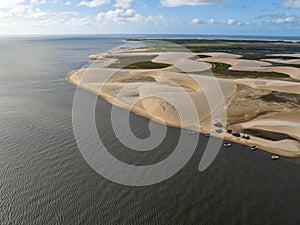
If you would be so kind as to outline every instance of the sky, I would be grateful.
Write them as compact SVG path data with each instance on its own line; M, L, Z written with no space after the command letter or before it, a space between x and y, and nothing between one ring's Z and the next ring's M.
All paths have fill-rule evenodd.
M203 34L236 35L245 35L300 36L300 0L71 0L0 0L0 35L17 34L138 34Z

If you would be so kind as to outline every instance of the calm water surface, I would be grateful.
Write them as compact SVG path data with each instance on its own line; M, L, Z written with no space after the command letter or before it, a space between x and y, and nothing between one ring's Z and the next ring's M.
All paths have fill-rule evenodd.
M293 225L300 224L300 160L282 158L278 161L270 161L268 153L248 151L245 147L236 144L229 150L222 149L214 163L204 172L198 172L198 165L203 153L206 139L201 137L196 152L188 164L177 174L165 182L148 187L128 187L113 183L100 176L90 168L81 155L76 145L72 129L72 103L75 90L74 86L65 81L66 75L72 70L77 69L85 64L89 55L105 51L122 44L122 37L58 37L46 38L0 38L0 187L0 225L29 225L124 224L178 225L203 224L229 225L233 224L282 225ZM124 161L134 164L159 161L165 158L172 152L179 134L179 130L170 128L165 141L151 154L137 154L123 147L114 136L110 122L110 104L98 98L96 119L99 135L114 156ZM132 130L137 134L143 136L148 134L148 121L136 115L131 115ZM93 97L87 93L86 97Z

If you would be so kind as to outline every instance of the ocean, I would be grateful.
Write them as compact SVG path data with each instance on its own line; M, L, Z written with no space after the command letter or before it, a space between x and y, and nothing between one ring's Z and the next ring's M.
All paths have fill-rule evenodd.
M277 161L270 160L270 154L261 151L251 152L244 146L235 144L229 149L221 149L216 159L208 169L203 172L197 170L208 139L201 135L196 150L191 159L176 175L160 183L149 186L139 187L127 186L115 183L99 175L87 164L77 147L72 128L72 105L76 87L65 80L70 71L81 68L87 63L89 55L104 52L123 44L123 40L130 36L95 36L4 37L0 38L0 181L0 225L45 225L88 224L181 225L235 224L258 225L291 225L300 224L299 210L300 206L300 160L283 158ZM172 152L180 134L179 129L168 128L166 139L153 152L139 153L126 148L119 143L113 131L110 120L111 105L99 97L97 101L95 118L99 136L112 155L125 162L135 165L151 164L167 158ZM131 113L130 118L132 131L138 136L146 138L149 133L147 120ZM85 98L93 98L92 94L85 92Z

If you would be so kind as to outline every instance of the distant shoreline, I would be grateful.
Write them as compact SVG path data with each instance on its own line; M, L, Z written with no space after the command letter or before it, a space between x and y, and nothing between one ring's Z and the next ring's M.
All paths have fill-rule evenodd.
M300 36L284 36L262 35L233 35L211 34L46 34L48 35L42 34L29 34L25 35L17 34L5 34L0 36L0 40L10 38L28 38L37 39L42 38L40 39L49 38L77 38L75 37L82 38L82 37L89 38L123 38L124 40L133 39L181 39L217 40L242 40L249 41L253 40L260 41L281 41L296 42L300 42Z
M268 37L268 38L261 36L263 37L222 37L224 36L217 37L211 36L213 37L191 37L187 36L181 37L171 37L165 36L167 37L149 37L133 38L124 39L127 41L135 41L154 40L177 40L175 39L182 40L198 40L203 41L208 40L227 41L238 41L236 42L243 41L247 41L251 42L251 41L255 42L256 41L263 42L267 42L290 43L300 43L300 37L295 38L287 37L278 38L274 36L272 39L272 37Z

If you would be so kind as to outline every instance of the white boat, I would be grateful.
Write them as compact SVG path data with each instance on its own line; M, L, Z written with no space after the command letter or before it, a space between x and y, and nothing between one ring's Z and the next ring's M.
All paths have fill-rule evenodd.
M197 133L194 131L188 131L188 134L191 135L195 135Z
M246 134L241 137L248 140L249 140L252 138L248 135Z
M257 146L253 146L249 149L252 151L254 151L258 150L258 147Z
M231 144L229 143L224 143L223 146L226 147L231 147Z
M271 158L273 160L277 160L281 158L277 155L272 155Z
M210 133L206 134L203 135L206 137L210 137L214 136Z

